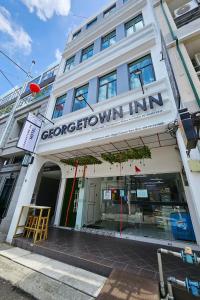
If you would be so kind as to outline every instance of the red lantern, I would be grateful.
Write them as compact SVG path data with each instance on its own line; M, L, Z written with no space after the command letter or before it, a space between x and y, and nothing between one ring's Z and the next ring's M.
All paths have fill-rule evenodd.
M136 166L135 167L135 171L136 173L140 173L141 171L141 169Z
M38 84L34 83L30 83L29 86L31 92L33 96L34 96L41 91L40 86Z

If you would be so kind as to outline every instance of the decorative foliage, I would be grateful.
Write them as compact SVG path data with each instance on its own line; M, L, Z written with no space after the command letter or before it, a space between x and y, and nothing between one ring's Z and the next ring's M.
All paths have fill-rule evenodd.
M151 153L150 149L146 146L138 148L134 148L119 152L115 153L105 153L101 154L102 159L112 164L117 163L122 163L127 161L130 159L138 159L151 158Z
M64 164L75 166L78 161L78 163L79 166L91 165L98 164L102 164L102 162L98 159L92 156L85 156L81 157L77 157L68 159L61 160L61 162L66 163Z

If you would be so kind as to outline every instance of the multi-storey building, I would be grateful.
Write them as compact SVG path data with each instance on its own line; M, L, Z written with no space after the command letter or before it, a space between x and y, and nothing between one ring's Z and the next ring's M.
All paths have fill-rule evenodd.
M19 197L7 240L12 240L22 205L33 203L52 206L51 222L54 226L69 227L85 231L139 240L180 246L189 240L192 246L196 244L192 223L196 224L196 217L193 213L193 206L187 191L187 182L184 176L183 165L176 139L168 130L169 124L177 118L177 106L165 63L162 57L162 41L155 17L154 8L150 0L117 0L88 20L70 36L65 48L49 102L46 116L54 122L54 126L47 124L42 127L41 138L38 144L33 164L29 166ZM196 234L197 227L193 226Z
M17 107L13 110L15 103L21 92L21 87L17 90L12 90L0 97L0 136L1 141L0 158L1 162L0 173L0 233L4 236L7 234L12 218L18 199L21 187L25 177L27 169L22 163L25 155L24 151L16 147L22 128L27 116L28 112L45 114L48 101L58 66L54 66L43 73L31 81L32 82L39 83L41 87L41 93L36 96L32 96L29 87L29 83L28 83L18 102Z
M200 67L200 0L194 0L190 1L185 0L175 1L171 0L161 1L154 0L154 4L156 15L168 52L176 80L180 96L180 108L187 108L190 113L199 117L200 97L200 74L199 76ZM200 147L198 142L196 149L191 150L190 155L187 155L185 144L181 132L181 127L177 132L177 139L180 152L188 182L187 190L188 196L193 206L191 211L194 215L193 219L193 223L196 228L197 235L199 236L200 222L199 184L200 180L200 169L199 165L200 159ZM198 121L196 117L196 122L198 125Z

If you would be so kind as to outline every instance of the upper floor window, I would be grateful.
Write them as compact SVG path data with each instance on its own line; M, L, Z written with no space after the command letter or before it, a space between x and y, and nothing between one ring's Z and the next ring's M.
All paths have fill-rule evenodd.
M141 74L140 77L142 81L143 85L150 83L154 81L155 81L155 75L151 57L151 55L146 55L146 56L141 58L134 62L129 65L130 83L130 88L133 89L140 87L141 85L138 73L140 70Z
M75 56L72 57L66 60L65 67L64 68L64 72L71 71L69 70L73 69L74 65L75 67L74 61L75 63Z
M116 32L115 30L113 31L102 38L102 43L101 47L103 51L105 49L116 43Z
M56 99L55 107L54 110L52 118L54 119L62 116L63 114L64 109L64 105L66 101L66 98L67 94L65 94L61 96Z
M88 47L82 50L82 54L81 61L87 60L89 58L93 56L93 51L94 45L93 44Z
M88 29L89 28L97 22L97 18L94 19L87 24L86 28Z
M55 67L51 69L44 73L43 74L41 81L41 82L50 78L54 76L58 68L59 67Z
M85 107L86 107L86 101L85 103L84 98L87 102L88 94L88 84L86 85L76 89L75 91L75 95L72 111L76 111Z
M125 3L129 1L130 0L123 0L123 3Z
M126 36L128 36L132 34L138 30L144 27L144 24L142 14L140 15L126 23L125 26Z
M99 101L100 101L113 97L117 95L117 76L116 71L113 72L108 74L104 76L99 79Z
M103 14L105 18L106 17L109 16L114 10L115 12L116 6L116 4L113 5L105 11L104 12Z
M73 34L73 39L76 39L81 32L81 30L79 30Z

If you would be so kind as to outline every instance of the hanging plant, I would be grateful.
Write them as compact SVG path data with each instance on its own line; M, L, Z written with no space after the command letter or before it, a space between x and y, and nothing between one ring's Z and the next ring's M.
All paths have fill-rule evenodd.
M116 163L120 163L128 161L130 159L138 159L151 158L151 153L150 149L146 146L138 148L134 148L119 152L115 153L105 153L101 154L102 159L112 164Z
M102 162L98 159L92 156L85 156L81 157L77 157L68 159L61 160L61 162L65 163L65 164L74 166L77 163L77 161L79 166L91 165L98 164L102 164Z

